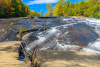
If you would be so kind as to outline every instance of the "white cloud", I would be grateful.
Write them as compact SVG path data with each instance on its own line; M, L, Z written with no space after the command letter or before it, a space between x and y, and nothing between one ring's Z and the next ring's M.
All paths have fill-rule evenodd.
M57 3L59 1L57 0L36 0L32 1L29 1L28 5L39 4L46 4L50 2L51 3Z

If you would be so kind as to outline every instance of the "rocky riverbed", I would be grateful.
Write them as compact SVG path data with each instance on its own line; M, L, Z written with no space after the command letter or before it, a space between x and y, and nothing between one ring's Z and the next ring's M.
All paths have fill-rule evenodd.
M52 19L50 18L49 17L50 21L49 19L49 24L45 25L45 24L40 26L40 27L42 26L46 26L51 27L47 30L42 32L38 31L31 33L25 41L27 45L26 49L27 53L29 50L29 52L37 46L37 50L73 50L85 52L100 53L99 51L99 47L98 49L99 45L100 27L99 23L100 25L99 19L87 18L83 18L67 17L61 17L59 18L53 18L51 22L50 20ZM39 23L39 21L47 20L47 18L40 18L42 19L37 19Z
M99 57L100 51L100 21L99 19L89 18L84 18L66 17L36 17L32 19L27 18L29 19L24 18L15 20L16 19L0 19L0 42L2 42L5 43L4 48L5 49L2 49L2 45L0 47L0 53L1 51L2 55L1 58L5 53L6 55L6 52L2 53L3 51L7 50L8 52L13 50L11 49L13 48L9 47L9 44L12 44L8 42L11 41L21 41L25 42L26 46L25 49L27 54L31 55L30 51L31 52L36 46L37 53L38 51L37 59L40 63L41 61L40 65L43 65L44 61L39 60L44 58L42 57L43 58L38 57L40 53L39 52L39 51L44 53L46 50L47 52L48 56L51 56L48 53L50 52L52 53L57 52L59 55L59 52L58 51L66 53L73 53L71 58L73 58L74 54L73 52L67 52L70 50L71 51L73 50L77 52L74 53L78 53L80 54L82 52L91 52L89 53L83 53L84 55L86 54L90 55L87 57L81 57L86 59L90 57L89 56L94 55L93 53L97 53L99 54L95 54L96 56L91 57L87 62L93 60L91 59L96 59L96 61ZM18 38L18 33L17 35L15 34L19 32L20 27L24 27L25 28L24 31L27 31L23 33L24 37L23 35L22 39ZM51 63L52 59L49 60L51 61L45 61L46 63L44 65L46 64L47 65ZM93 62L89 63L91 65L86 64L85 67L91 67ZM98 61L97 62L95 61L96 63L94 64L93 65L95 66L97 64L97 67L99 66ZM80 56L78 55L77 59L80 59ZM82 64L80 63L79 67L81 67ZM63 59L60 60L58 59L56 60L62 61ZM8 47L6 49L5 47L8 45ZM75 62L75 60L74 60L71 62ZM78 62L81 60L77 60ZM82 63L84 62L86 61L82 61ZM80 51L80 53L78 52L77 51ZM75 55L74 59L76 57ZM70 63L69 63L67 64L72 64ZM51 65L47 66L49 67ZM77 65L76 62L75 64ZM16 48L15 50L17 50ZM69 56L71 55L67 55ZM55 60L54 62L56 62ZM84 67L84 65L82 66ZM1 44L3 43L0 43ZM62 51L63 50L65 51Z
M99 41L100 30L99 27L100 20L91 18L83 18L67 17L36 17L32 19L8 19L8 20L6 19L2 20L1 18L0 23L0 42L5 41L20 41L22 40L18 38L17 35L15 35L19 30L20 26L25 27L25 30L36 29L43 29L48 28L47 30L43 31L31 31L31 34L29 34L30 31L23 33L25 35L28 33L29 35L22 38L27 44L27 45L26 49L30 49L30 51L32 47L32 49L37 45L38 45L37 49L42 50L72 50L84 51L84 49L86 49L88 50L88 47L98 50L100 49L96 49L97 47L97 45L96 46L95 48L93 48L94 45L89 45L92 44L97 44L97 43L97 41ZM26 37L26 40L23 38ZM83 49L83 47L84 47L86 48ZM89 50L91 50L90 48Z

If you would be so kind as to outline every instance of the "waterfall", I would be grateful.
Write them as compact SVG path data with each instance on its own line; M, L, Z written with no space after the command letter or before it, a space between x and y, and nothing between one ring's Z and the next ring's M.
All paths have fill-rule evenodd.
M38 33L37 37L39 38L33 42L29 43L26 47L27 48L25 48L28 53L29 51L37 46L37 50L76 50L76 51L80 49L81 49L80 51L84 52L99 53L100 49L99 50L100 38L99 40L98 35L100 35L100 22L99 22L100 20L96 19L86 18L75 18L71 17L73 18L64 18L60 19L63 21L61 23L57 23L51 22L52 24L51 28L45 31ZM95 32L92 31L94 30Z

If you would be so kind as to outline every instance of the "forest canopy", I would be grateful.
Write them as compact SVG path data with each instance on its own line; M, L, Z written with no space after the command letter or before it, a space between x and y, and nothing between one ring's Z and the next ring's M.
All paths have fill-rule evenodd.
M59 0L54 8L50 8L53 6L49 3L48 5L47 3L47 13L43 16L82 16L89 17L100 18L100 0L85 0L87 1L83 0L81 2L77 2L77 0L75 0L75 3L71 3L70 0L66 0L68 1L66 3L65 0Z
M32 11L28 8L30 7L25 4L20 0L0 0L0 18L4 18L13 17L20 17L33 16L40 16L40 14L35 11Z
M47 9L47 11L44 16L82 16L89 17L100 18L100 0L82 0L81 2L77 2L77 0L75 0L75 3L71 3L70 0L66 0L68 1L66 3L65 0L58 0L58 1L55 7L54 6L53 8L51 3L48 3L46 7ZM32 11L28 8L30 7L25 4L20 0L0 0L0 18L16 17L27 17L25 16L30 17L39 16L43 16L43 12L42 9L40 13L35 12L37 11Z

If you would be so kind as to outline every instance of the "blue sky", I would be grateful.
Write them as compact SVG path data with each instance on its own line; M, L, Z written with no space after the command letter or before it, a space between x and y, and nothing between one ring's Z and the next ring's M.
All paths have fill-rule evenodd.
M22 0L24 4L25 2L28 6L29 4L30 9L38 12L39 14L42 8L43 11L43 15L44 14L47 12L46 8L46 4L50 2L51 3L53 7L57 4L58 0ZM70 0L71 3L72 1L72 3L76 1L74 0ZM77 2L83 1L81 0L77 0ZM68 0L64 0L66 1Z

